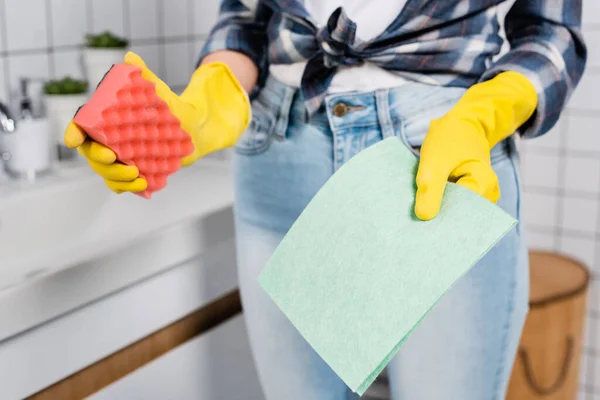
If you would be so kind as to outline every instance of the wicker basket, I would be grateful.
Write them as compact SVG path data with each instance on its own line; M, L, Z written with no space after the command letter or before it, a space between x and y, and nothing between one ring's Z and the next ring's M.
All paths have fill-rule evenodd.
M507 400L573 400L577 399L580 357L585 316L587 291L590 279L588 269L580 263L569 258L554 253L531 252L530 257L530 274L531 278L530 311L526 321L508 390Z

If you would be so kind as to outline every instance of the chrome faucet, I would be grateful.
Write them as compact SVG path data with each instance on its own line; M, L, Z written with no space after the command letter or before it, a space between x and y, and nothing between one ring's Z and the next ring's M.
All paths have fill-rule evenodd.
M7 106L0 101L0 134L6 134L15 133L17 126L17 122L12 116L12 114ZM10 154L0 149L0 166L10 159Z
M7 106L0 102L0 133L13 133L17 127L17 121L13 118L12 114Z

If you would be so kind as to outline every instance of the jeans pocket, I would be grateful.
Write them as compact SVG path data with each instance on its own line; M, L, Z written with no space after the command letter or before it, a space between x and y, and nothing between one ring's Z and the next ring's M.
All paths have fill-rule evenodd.
M406 114L398 124L397 134L403 136L403 140L412 147L419 148L422 144L425 136L429 129L430 124L432 120L442 117L453 108L465 91L465 88L443 87L438 88L434 87L419 96L407 109Z
M276 121L276 117L270 109L257 99L252 102L252 118L249 127L242 135L236 144L235 149L238 154L247 155L257 155L267 150L272 142Z

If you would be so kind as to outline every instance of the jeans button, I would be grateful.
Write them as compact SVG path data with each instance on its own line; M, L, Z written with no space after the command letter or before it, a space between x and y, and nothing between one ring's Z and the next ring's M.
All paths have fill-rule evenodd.
M339 102L334 105L332 110L334 115L337 117L342 117L346 115L349 111L349 106L343 102Z

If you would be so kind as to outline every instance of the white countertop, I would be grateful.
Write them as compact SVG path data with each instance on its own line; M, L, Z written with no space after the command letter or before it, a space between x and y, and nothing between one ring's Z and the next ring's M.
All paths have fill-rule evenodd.
M235 264L232 214L233 190L230 162L222 157L202 160L170 177L168 187L149 200L130 194L114 195L86 164L63 164L50 175L34 183L0 180L0 322L0 361L0 374L6 384L0 386L0 398L22 398L62 378L176 320L237 286Z
M28 279L80 264L126 247L153 233L178 223L200 217L231 206L233 199L230 162L225 160L205 159L170 176L167 188L157 193L149 200L130 194L116 195L107 189L100 178L94 174L86 164L76 163L64 163L55 169L52 174L33 183L0 180L0 290L16 285Z

